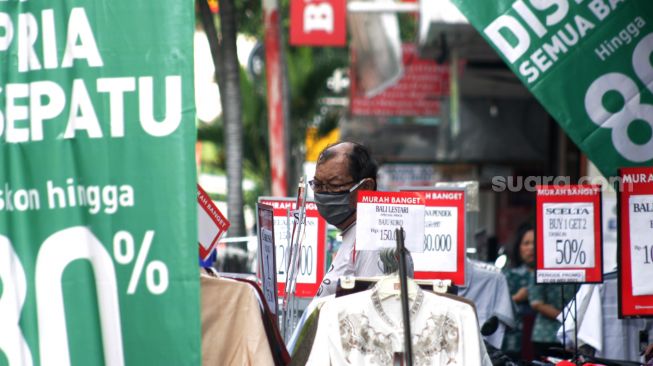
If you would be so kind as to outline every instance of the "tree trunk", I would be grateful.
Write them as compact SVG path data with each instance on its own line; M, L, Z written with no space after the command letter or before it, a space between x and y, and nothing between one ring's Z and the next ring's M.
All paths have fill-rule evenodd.
M237 48L236 41L237 35L234 0L219 0L220 28L222 36L221 43L222 70L220 74L224 79L221 85L221 96L223 111L223 117L225 129L225 141L227 180L228 192L227 197L228 213L231 224L229 231L232 236L241 236L245 235L243 211L243 193L242 189L243 173L243 134L241 110L240 75L240 68L237 57Z
M218 37L212 15L206 0L198 0L202 23L208 39L215 68L216 78L218 82L223 113L224 129L224 143L226 154L228 219L232 222L229 231L230 236L245 236L245 230L243 214L243 194L242 190L243 170L243 134L241 112L239 63L237 57L235 11L233 0L220 0L219 5L220 10L221 38Z

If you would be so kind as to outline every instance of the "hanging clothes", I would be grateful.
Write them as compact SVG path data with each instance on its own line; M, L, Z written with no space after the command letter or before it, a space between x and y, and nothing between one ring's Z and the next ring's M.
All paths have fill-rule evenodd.
M595 356L603 358L641 362L640 347L640 332L643 336L643 340L649 344L653 343L653 319L633 318L618 319L618 295L617 272L612 272L604 275L604 284L586 284L582 285L576 295L576 308L578 312L577 321L579 346L588 345L597 351ZM566 340L569 347L573 347L574 333L574 319L570 316L565 319ZM565 314L569 312L573 313L573 302L566 305ZM562 342L562 326L557 332L557 338ZM562 323L562 314L558 316L558 320Z
M301 335L304 331L304 329L309 318L325 303L335 298L335 294L323 297L316 297L312 299L305 309L296 326L287 344L287 348L290 353L294 356L296 348L300 344ZM301 343L305 344L305 342L301 342ZM312 345L312 342L309 344Z
M275 365L264 326L262 321L260 300L249 284L229 279L217 278L202 274L200 278L201 292L202 350L202 365L211 366Z
M320 310L318 306L308 317L302 327L300 332L298 332L298 337L297 342L298 346L294 350L290 366L302 366L306 365L314 342L317 329Z
M501 348L506 327L515 327L516 324L513 306L507 282L504 276L497 267L481 262L471 260L467 258L465 269L465 287L459 287L458 295L466 298L472 301L476 304L479 326L482 326L487 320L493 316L497 317L499 321L499 325L496 331L492 335L484 337L487 342L496 348Z
M240 278L231 278L234 280L246 283L256 292L259 303L261 305L262 319L263 323L272 353L274 359L275 365L288 365L291 359L279 330L277 316L273 314L269 308L267 301L264 301L264 296L260 287L256 282Z
M373 289L333 299L324 303L320 310L316 334L307 365L391 365L397 353L403 352L403 331L399 299L393 298L381 300L378 284ZM411 329L413 346L414 365L492 365L482 343L474 308L468 304L424 291L418 288L410 304Z

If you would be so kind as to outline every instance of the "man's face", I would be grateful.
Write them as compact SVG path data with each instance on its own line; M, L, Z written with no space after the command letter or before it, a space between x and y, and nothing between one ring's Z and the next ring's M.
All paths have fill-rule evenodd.
M349 189L356 183L349 173L347 156L343 154L339 154L326 161L321 163L316 166L316 170L314 180L319 186L316 190L317 193L335 193L344 191Z
M316 193L344 193L348 194L349 205L354 211L356 207L356 195L348 192L358 182L354 181L349 173L348 166L348 157L344 154L338 154L330 159L320 163L316 166L316 170L314 178L314 188ZM342 230L350 226L356 219L355 212L343 222L336 225Z
M349 172L349 159L347 154L352 152L352 144L346 143L342 143L329 148L332 155L328 160L318 163L313 181L313 185L315 193L330 194L347 194L350 208L354 213L343 222L337 225L341 230L348 227L357 220L355 212L357 201L357 190L375 190L375 180L371 178L366 178L361 182L353 179ZM352 192L348 191L357 185L357 189Z

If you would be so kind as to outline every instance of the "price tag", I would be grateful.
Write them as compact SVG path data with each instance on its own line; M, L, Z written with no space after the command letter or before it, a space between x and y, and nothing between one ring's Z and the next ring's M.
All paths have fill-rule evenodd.
M619 305L620 317L645 316L653 316L653 167L641 167L637 168L620 168L621 187L618 191L619 221L618 241L619 295Z
M319 218L307 216L305 220L305 239L299 251L299 265L297 279L297 284L309 284L316 283L318 256L317 243L311 240L306 239L318 237ZM292 234L288 231L287 218L285 217L281 218L277 217L275 221L275 228L278 238L283 238L284 241L276 245L277 257L282 258L276 262L278 282L285 283L286 279L289 258L288 239ZM292 231L292 225L289 230Z
M544 259L545 268L594 268L595 259L593 242L594 236L594 205L590 203L543 203Z
M308 202L306 207L307 213L305 220L304 233L299 233L295 235L302 235L304 239L300 240L302 244L299 251L299 263L297 279L297 284L311 284L317 281L316 276L317 272L316 268L318 257L317 242L306 239L313 238L317 238L318 234L319 218L313 214L318 210L313 202ZM285 269L288 264L289 254L284 254L283 272L283 280L285 283L286 277ZM293 215L295 221L299 221L299 212ZM283 229L287 231L286 226L284 221ZM291 225L290 230L293 230ZM287 248L281 248L284 250Z
M421 193L413 192L393 192L359 191L358 196L356 236L356 250L379 250L383 248L396 248L396 241L395 230L400 227L404 228L406 235L404 245L412 253L423 251L424 231L424 199Z
M456 249L458 242L458 236L457 223L459 215L457 207L425 207L425 223L423 253L416 253L415 260L416 267L427 269L440 269L446 272L455 271L457 266L456 257ZM436 253L436 255L430 255Z
M325 272L326 235L326 223L320 215L314 202L307 202L304 232L295 235L302 235L301 246L299 250L299 259L297 276L296 297L313 297L316 293ZM275 238L276 270L278 293L280 297L285 295L285 285L290 254L288 246L293 231L293 222L299 219L298 212L294 211L295 198L283 198L261 197L259 202L272 206L274 210L274 234ZM291 213L289 221L288 216L289 209Z
M274 223L273 210L272 206L261 204L257 204L257 222L259 250L259 275L262 285L262 291L269 308L273 314L277 315L277 309L278 305L276 284L277 286L275 256Z
M632 279L633 295L637 296L644 295L653 295L653 195L638 195L630 197L628 206L630 217L630 249L632 257Z
M457 285L464 285L465 241L465 189L455 189L421 188L409 187L400 189L404 191L415 191L423 193L425 199L424 220L424 240L422 253L412 253L416 279L435 279L450 280Z
M537 283L593 283L602 281L601 223L601 198L600 187L595 185L576 185L572 186L537 186L537 237L536 254L537 258L536 279Z

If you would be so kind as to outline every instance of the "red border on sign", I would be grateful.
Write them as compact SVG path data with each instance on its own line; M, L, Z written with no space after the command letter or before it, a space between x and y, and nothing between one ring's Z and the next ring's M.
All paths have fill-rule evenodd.
M206 260L214 249L222 235L228 230L230 223L213 202L209 195L203 190L199 184L197 185L198 204L207 212L209 216L219 229L208 249L205 249L202 245L198 243L201 260Z
M415 271L414 275L415 279L438 280L451 280L455 285L464 286L465 282L465 258L466 254L465 231L465 190L461 189L457 190L432 188L409 188L403 189L402 187L402 191L418 192L424 194L425 204L426 207L455 207L458 211L458 220L457 235L458 239L457 250L457 272L447 272ZM461 199L451 199L445 198L435 199L430 197L430 193L442 193L447 194L452 193L461 194Z
M386 192L378 191L362 190L358 191L357 200L357 204L386 204L409 205L424 205L424 200L423 195L408 194L413 192ZM408 202L405 200L413 200L416 202Z
M309 298L315 296L323 278L325 273L326 239L326 221L320 216L315 203L311 201L306 201L306 214L307 218L317 218L318 222L318 228L317 232L318 238L317 248L316 283L296 283L295 297L300 297ZM261 197L258 203L269 205L274 207L274 218L287 218L287 209L294 210L296 198L283 198ZM285 297L285 282L278 282L278 297ZM279 259L278 255L275 259Z
M618 259L619 300L619 317L653 317L653 295L634 296L632 286L632 254L630 250L630 219L628 203L630 197L634 195L653 194L653 184L649 183L624 183L623 179L624 175L637 174L643 174L648 175L653 174L653 167L641 167L639 168L625 168L619 169L619 175L621 179L622 185L619 190L618 207L618 212L620 216L618 220L618 247L617 251Z
M569 185L565 186L545 185L540 185L536 186L537 191L536 206L537 213L536 230L536 280L538 270L572 271L585 270L585 282L564 282L567 283L602 283L603 279L602 264L603 260L602 253L602 248L601 189L600 185L591 185ZM539 254L543 253L544 238L543 203L592 203L594 207L594 238L595 262L593 268L558 268L552 269L544 267L544 256ZM581 190L588 190L592 191L586 194L580 193L574 194L574 190L577 192ZM550 190L555 191L551 194L543 195L540 193L545 190Z

